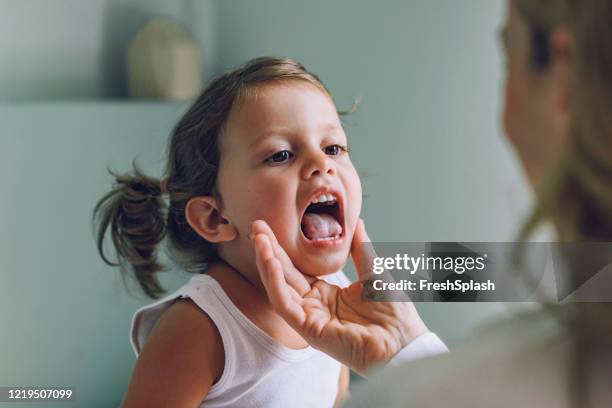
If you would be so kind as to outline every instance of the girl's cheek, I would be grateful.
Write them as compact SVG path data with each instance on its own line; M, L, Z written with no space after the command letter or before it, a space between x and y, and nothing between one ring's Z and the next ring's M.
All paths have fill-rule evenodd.
M259 193L244 198L244 202L249 204L248 211L246 211L253 220L257 219L261 219L267 222L272 227L273 224L287 222L285 214L289 211L288 204L280 192L271 190Z

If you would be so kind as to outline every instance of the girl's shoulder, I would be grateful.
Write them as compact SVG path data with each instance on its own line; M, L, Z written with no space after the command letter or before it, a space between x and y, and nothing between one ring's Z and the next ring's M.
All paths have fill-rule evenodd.
M139 349L139 353L125 400L126 406L146 406L149 402L164 403L174 406L199 406L199 404L223 373L225 358L223 344L220 334L211 318L188 297L176 297L163 311L147 335L146 340Z
M151 331L139 357L142 358L146 357L156 362L156 365L170 367L180 367L181 371L188 371L199 375L194 376L200 379L210 377L213 384L222 375L224 360L224 347L219 331L211 318L189 297L175 299L165 312L161 316ZM183 359L182 363L176 360ZM164 360L169 364L163 364ZM166 372L166 376L170 373Z
M130 342L137 357L140 354L144 346L153 332L154 328L162 322L162 318L166 322L168 319L200 317L199 322L204 325L212 322L211 317L207 315L207 310L201 307L199 300L195 305L195 298L205 298L205 296L193 296L199 291L205 291L206 287L202 288L206 282L199 279L199 276L192 276L190 280L174 292L162 298L141 307L134 312L131 323L130 332ZM171 309L173 313L169 313Z

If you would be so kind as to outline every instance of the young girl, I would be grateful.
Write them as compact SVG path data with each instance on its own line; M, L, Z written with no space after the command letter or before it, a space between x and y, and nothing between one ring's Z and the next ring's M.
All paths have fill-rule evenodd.
M96 205L95 214L99 221L98 248L103 259L110 265L130 266L144 292L154 300L164 293L154 274L164 268L156 260L157 246L167 234L172 257L195 276L174 293L138 310L133 317L130 340L138 358L122 406L226 407L331 407L338 404L348 388L348 370L329 357L311 347L273 311L259 278L250 234L253 221L265 220L296 267L304 273L343 287L350 283L340 269L346 263L361 207L361 183L348 155L347 139L332 99L321 80L291 59L259 58L214 80L176 125L169 142L167 167L162 181L145 176L134 164L134 174L116 176L116 186ZM111 263L103 252L103 240L109 228L120 263ZM169 206L162 199L167 193Z

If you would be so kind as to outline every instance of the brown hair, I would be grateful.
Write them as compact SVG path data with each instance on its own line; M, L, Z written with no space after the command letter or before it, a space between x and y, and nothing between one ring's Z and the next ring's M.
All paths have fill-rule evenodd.
M216 187L217 174L220 155L218 144L225 123L234 104L247 98L257 90L257 86L272 82L302 81L314 86L332 98L329 92L320 79L295 60L285 58L263 57L251 60L244 65L213 80L176 124L169 139L167 162L165 172L166 188L169 198L169 206L162 199L159 179L149 177L142 172L134 161L132 174L119 175L107 170L116 178L112 190L100 199L93 212L93 220L97 225L97 247L102 258L108 265L121 267L123 278L127 268L131 266L141 288L151 298L156 299L166 292L155 277L156 272L167 269L157 261L157 247L167 234L169 239L168 245L172 259L189 272L198 273L209 263L219 259L214 245L201 237L190 227L185 218L185 206L192 197L212 195L220 200ZM109 260L102 248L108 228L118 259L116 263Z
M546 69L550 60L548 33L557 26L566 26L573 33L573 43L571 53L572 75L571 86L571 127L568 142L558 160L546 175L543 183L537 189L537 202L520 235L521 240L526 239L545 220L551 220L562 241L612 241L612 1L554 0L514 0L515 5L529 21L531 61L535 69ZM588 368L595 362L607 358L609 364L612 350L609 341L612 324L612 310L609 304L597 303L576 303L565 309L561 315L566 319L568 331L573 341L570 396L577 407L589 406L589 394L587 390L591 379ZM572 270L573 278L578 278L582 270Z

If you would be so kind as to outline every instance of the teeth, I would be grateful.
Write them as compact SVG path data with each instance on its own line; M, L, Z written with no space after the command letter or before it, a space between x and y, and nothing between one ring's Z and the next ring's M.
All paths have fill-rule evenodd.
M335 197L331 194L322 194L315 198L310 202L314 204L318 203L331 202L335 202L337 201Z
M314 240L315 241L329 241L338 239L341 236L339 235L335 235L337 236L323 238L319 238Z

